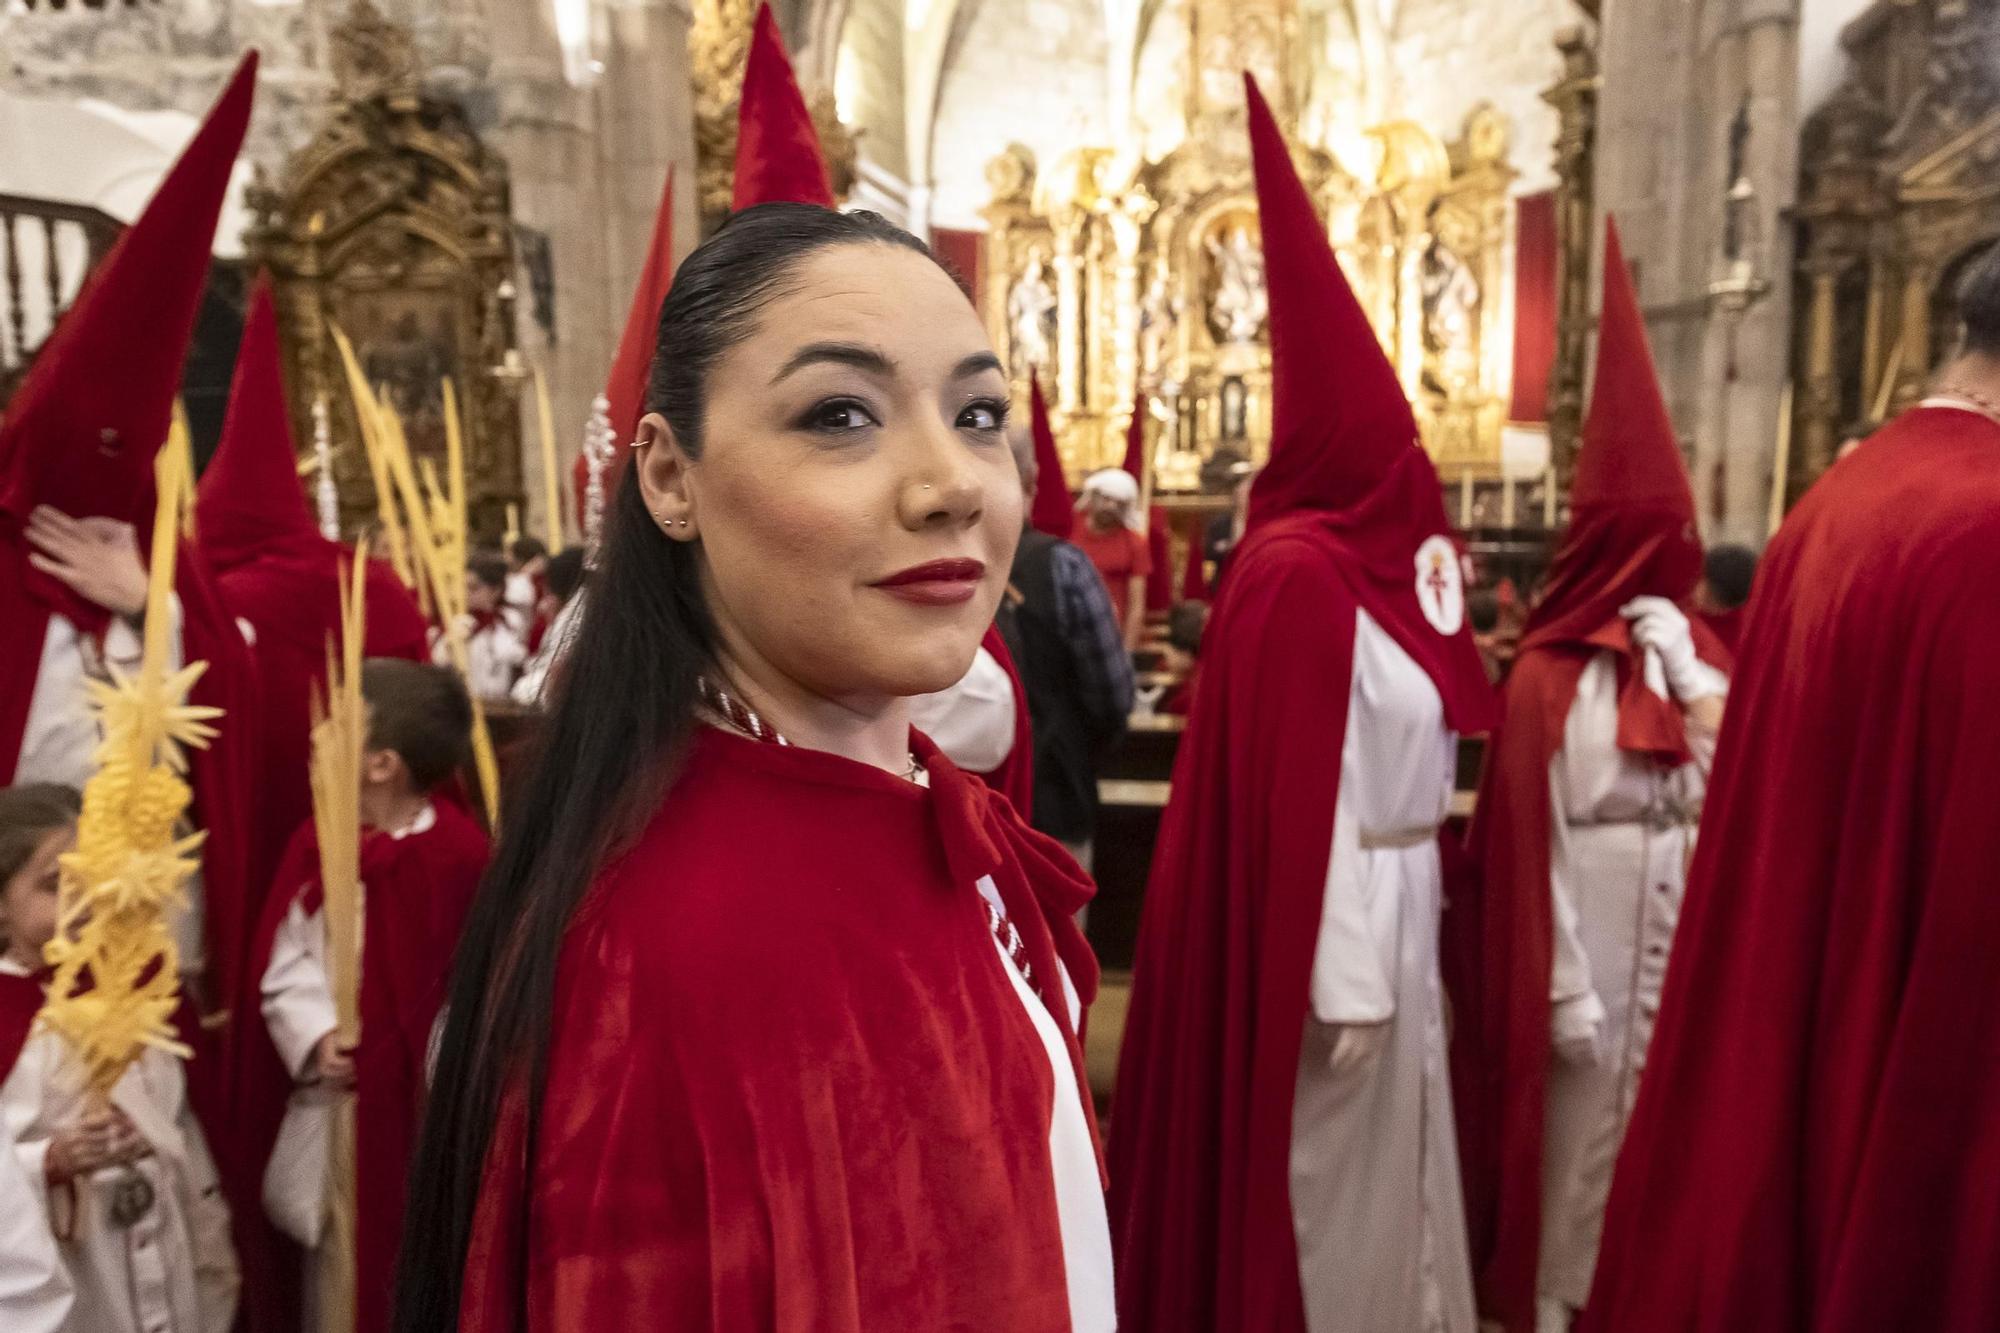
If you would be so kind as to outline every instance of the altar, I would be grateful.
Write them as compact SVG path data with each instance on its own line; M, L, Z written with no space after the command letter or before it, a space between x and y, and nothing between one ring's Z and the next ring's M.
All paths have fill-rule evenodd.
M1153 499L1171 509L1216 509L1227 500L1201 491L1204 466L1219 455L1262 463L1270 444L1270 362L1264 273L1240 73L1252 69L1284 124L1299 124L1294 53L1298 15L1291 0L1190 0L1182 101L1187 133L1177 146L1149 160L1132 144L1083 145L1046 164L1017 144L989 163L982 311L1024 392L1031 374L1043 385L1069 479L1122 460L1134 411L1145 414L1146 483ZM1416 408L1422 437L1449 485L1470 485L1499 479L1513 376L1514 227L1508 123L1483 103L1470 113L1450 143L1410 119L1363 127L1330 126L1292 142L1299 173L1324 214L1328 234Z

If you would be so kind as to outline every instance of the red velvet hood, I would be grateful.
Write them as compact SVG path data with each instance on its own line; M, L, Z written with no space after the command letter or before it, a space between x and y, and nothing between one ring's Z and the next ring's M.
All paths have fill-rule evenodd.
M835 207L822 150L768 2L761 5L753 32L741 90L732 210L738 211L762 203L789 201Z

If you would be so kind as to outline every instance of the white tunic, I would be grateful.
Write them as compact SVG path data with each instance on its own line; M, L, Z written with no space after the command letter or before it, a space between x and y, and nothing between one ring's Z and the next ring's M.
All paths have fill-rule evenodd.
M1318 1333L1472 1333L1476 1326L1457 1160L1438 959L1441 877L1435 835L1450 808L1457 740L1445 727L1442 700L1432 680L1365 611L1357 613L1352 683L1340 785L1295 1095L1289 1179L1308 1329ZM1336 1074L1329 1064L1340 1024L1380 1024L1380 1047L1359 1066Z
M524 639L501 617L482 629L471 630L466 642L468 668L466 684L470 693L480 700L509 698L518 672L528 657ZM448 667L453 665L448 640L441 634L436 634L432 652L432 664Z
M74 1304L64 1329L72 1333L227 1333L235 1317L238 1273L216 1172L201 1133L187 1105L181 1061L163 1052L147 1051L112 1089L112 1099L154 1151L128 1168L108 1168L73 1183L74 1190L48 1191L42 1222L59 1236L58 1249L74 1288ZM19 1166L33 1180L45 1180L45 1158L53 1134L83 1118L85 1107L79 1069L63 1037L40 1030L31 1035L0 1091L0 1117ZM113 1200L135 1172L152 1191L153 1205L130 1226L119 1227L112 1218ZM25 975L12 961L0 960L0 971Z
M982 646L978 649L971 667L957 683L940 692L910 698L910 724L934 742L959 769L974 773L994 772L1010 755L1015 740L1016 704L1012 680L998 660Z
M1557 1035L1585 1035L1598 1023L1596 1062L1553 1059L1547 1093L1541 1257L1538 1290L1543 1299L1580 1310L1588 1296L1612 1174L1654 1027L1715 737L1689 720L1688 737L1696 761L1669 772L1617 749L1618 688L1615 658L1602 652L1583 671L1550 772L1553 821L1550 864L1553 916L1552 1023Z
M10 1333L57 1333L64 1328L74 1300L71 1285L47 1220L45 1181L26 1172L10 1140L0 1152L0 1328Z
M1049 1135L1052 1172L1056 1193L1073 1333L1108 1333L1116 1327L1115 1294L1107 1210L1095 1152L1074 1069L1061 1033L1042 1001L1035 995L997 939L993 942L1009 978L1047 1051L1054 1088ZM1065 969L1061 969L1061 980L1072 1024L1080 1021L1080 1000ZM991 877L979 880L979 891L988 902L1005 910Z
M90 705L86 686L92 680L105 680L112 665L129 676L138 670L143 651L143 637L126 619L113 617L100 642L64 616L53 613L48 616L41 655L13 779L16 784L57 783L80 789L97 767L94 756L101 735ZM173 602L175 626L170 639L169 670L176 670L183 664L178 601Z

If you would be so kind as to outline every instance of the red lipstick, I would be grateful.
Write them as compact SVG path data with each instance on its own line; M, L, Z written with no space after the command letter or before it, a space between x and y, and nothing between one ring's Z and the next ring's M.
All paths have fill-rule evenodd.
M911 567L877 581L871 586L917 605L946 606L961 604L971 599L976 593L986 568L981 561L970 559L947 559Z

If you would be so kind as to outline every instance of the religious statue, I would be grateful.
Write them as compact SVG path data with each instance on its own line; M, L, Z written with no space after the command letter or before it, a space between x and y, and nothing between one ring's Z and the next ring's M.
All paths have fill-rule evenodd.
M1039 246L1029 250L1026 268L1011 290L1008 301L1008 315L1012 336L1014 368L1016 373L1028 369L1044 370L1051 365L1057 296L1047 274L1045 257Z
M1140 360L1137 368L1141 387L1161 386L1172 363L1182 303L1172 290L1168 268L1163 257L1155 266L1152 279L1140 303Z
M1246 225L1236 224L1223 237L1210 236L1205 243L1214 268L1214 292L1210 302L1209 319L1212 330L1224 342L1244 345L1254 341L1262 329L1268 312L1268 296L1265 284L1264 258L1259 245Z
M1478 353L1477 336L1481 288L1475 271L1450 246L1435 240L1425 252L1421 280L1426 379L1448 398L1460 398L1471 392L1478 380Z

